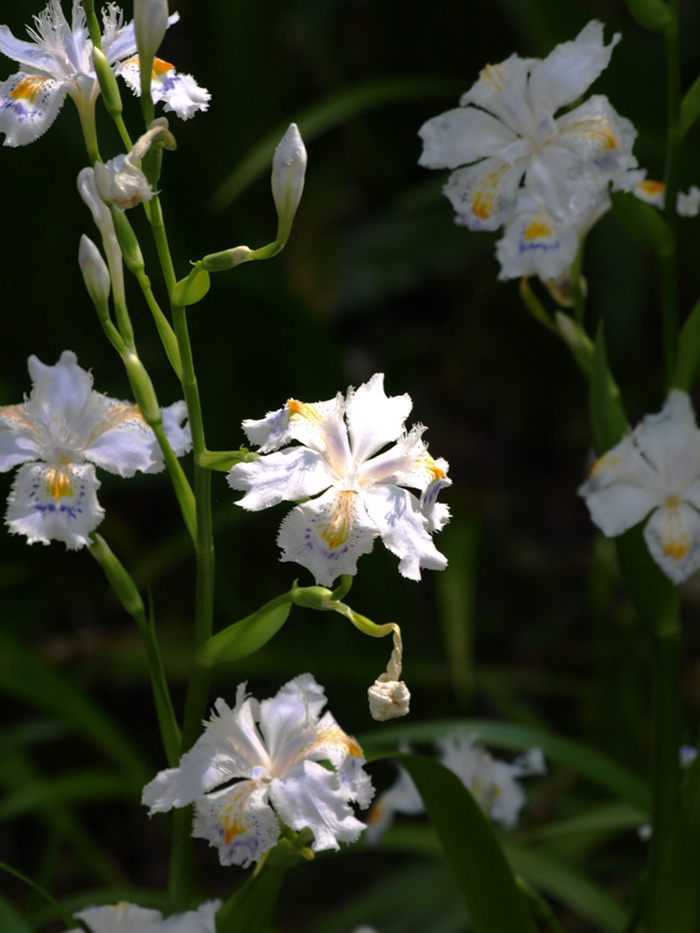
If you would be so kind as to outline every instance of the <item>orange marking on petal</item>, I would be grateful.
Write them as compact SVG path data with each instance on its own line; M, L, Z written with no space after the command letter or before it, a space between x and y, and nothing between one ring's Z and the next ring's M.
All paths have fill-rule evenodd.
M307 750L307 754L315 748L322 745L331 743L343 747L349 755L357 757L363 757L364 753L355 739L346 733L336 724L319 731L314 742L311 747Z
M524 240L532 240L541 237L549 237L551 234L551 226L547 221L547 215L543 214L537 214L532 220L523 233Z
M52 468L48 471L46 479L46 489L47 495L51 495L57 500L65 496L70 497L74 496L74 493L71 480L69 476L61 471Z
M292 417L296 416L317 425L321 423L321 419L317 411L313 405L301 402L295 399L288 399L287 405L292 414Z
M504 88L504 82L503 73L500 66L486 65L482 71L480 77L484 82L489 84L497 90L502 91Z
M152 75L155 78L169 71L174 69L175 66L159 58L154 58Z
M345 490L337 492L327 523L319 528L320 535L327 543L330 550L344 544L349 539L354 517L354 492L350 490Z
M689 538L685 537L679 541L670 541L662 544L663 551L674 561L680 561L685 557L690 549L690 543Z
M652 180L644 180L637 186L650 195L655 195L659 193L664 192L666 187L664 183Z
M46 83L50 80L39 76L30 75L23 78L18 84L9 94L16 99L27 98L33 102L36 95Z

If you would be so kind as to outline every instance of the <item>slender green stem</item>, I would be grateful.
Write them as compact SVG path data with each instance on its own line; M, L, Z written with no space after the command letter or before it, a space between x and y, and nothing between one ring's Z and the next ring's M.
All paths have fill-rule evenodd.
M185 308L174 304L172 310L175 333L177 337L182 367L182 383L188 408L195 457L194 476L197 528L195 542L197 575L195 600L194 655L212 635L214 586L214 548L211 513L211 472L200 465L197 458L207 450L197 380L195 374ZM191 886L190 853L190 820L176 819L173 824L173 842L171 855L169 891L172 911L182 911L188 906ZM201 721L206 712L211 670L195 660L187 693L183 726L182 751L187 751L196 739L201 729Z
M653 657L652 711L653 733L653 763L652 834L649 853L649 878L647 890L647 911L653 917L662 861L673 841L672 834L680 800L680 766L679 753L683 734L682 676L681 653L681 629L677 601L674 612L670 612L665 619L660 620L652 637Z
M127 152L131 150L133 146L133 143L127 129L121 113L112 115L123 144Z
M679 33L679 0L668 0L674 16L674 24L665 31L666 66L667 130L665 181L666 186L664 211L665 217L674 235L674 243L670 254L660 257L660 276L665 383L667 387L671 384L674 371L678 337L678 306L677 261L675 242L677 223L676 203L679 185L678 178L679 151L682 138L680 123L681 79L681 67Z
M149 278L143 270L135 274L150 310L170 364L178 378L182 382L182 368L177 340L171 325L154 296Z
M181 739L157 642L152 613L148 617L136 584L106 542L99 534L92 533L89 551L101 566L110 585L125 610L136 621L145 644L152 686L161 736L169 767L176 767L179 760Z
M156 194L149 203L150 213L150 221L157 251L166 286L169 294L171 294L176 284L176 278L164 224L162 209L158 196Z
M95 102L91 97L87 98L80 92L71 95L76 104L79 116L83 136L88 154L90 165L94 165L98 161L102 161L99 151L97 136L95 117Z

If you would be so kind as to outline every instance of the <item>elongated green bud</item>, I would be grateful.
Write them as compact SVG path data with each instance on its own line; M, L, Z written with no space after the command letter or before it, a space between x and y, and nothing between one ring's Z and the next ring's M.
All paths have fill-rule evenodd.
M91 538L92 543L89 549L102 568L111 586L127 613L138 619L145 619L145 611L143 602L134 581L111 550L105 540L98 533L92 533Z
M626 0L626 4L631 15L639 25L651 31L664 32L676 23L676 18L674 12L664 0Z
M123 109L121 96L116 77L105 55L100 49L95 47L93 51L93 64L97 77L105 106L111 116L120 115Z
M147 423L152 426L153 424L161 421L161 414L154 387L150 377L135 351L130 348L122 353L122 359L135 397L142 414Z
M115 231L125 264L131 272L138 273L144 270L145 264L138 240L129 221L122 210L112 206L111 213Z
M79 263L87 291L97 311L101 321L109 320L109 307L108 302L111 284L109 270L98 248L89 237L83 235L80 242L79 253Z
M250 260L254 253L246 246L239 246L234 248L207 255L202 258L202 267L208 272L226 271Z

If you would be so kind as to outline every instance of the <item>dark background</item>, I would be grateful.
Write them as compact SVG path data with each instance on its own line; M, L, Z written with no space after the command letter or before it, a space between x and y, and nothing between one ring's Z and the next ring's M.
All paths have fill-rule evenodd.
M544 725L592 743L643 772L647 763L645 645L621 599L607 541L596 544L584 504L575 494L590 456L585 384L563 345L531 319L520 304L516 282L499 283L493 236L460 229L440 189L448 174L419 168L421 123L455 104L483 67L516 53L541 58L596 17L624 35L608 69L593 86L639 129L634 154L654 179L664 176L664 71L662 39L635 26L622 2L507 0L492 3L305 0L253 4L183 0L160 54L212 92L210 111L184 123L170 115L179 150L165 154L161 196L178 276L203 254L244 243L254 248L273 240L276 223L267 167L229 204L220 189L262 138L281 135L289 122L327 116L325 131L307 139L309 158L306 187L290 243L280 257L213 276L210 295L188 312L210 449L230 449L246 442L239 423L279 407L286 399L325 400L383 370L388 394L412 394L412 420L425 423L432 453L451 463L453 521L436 542L451 560L444 575L426 573L420 586L398 577L395 558L379 544L361 562L349 603L375 621L402 624L414 718L427 719L473 714ZM103 337L80 277L76 254L81 233L97 238L89 213L78 197L74 180L86 161L76 110L68 99L52 128L32 146L0 151L0 313L2 322L0 404L16 404L30 388L25 359L32 353L51 365L69 347L95 376L95 389L125 399L129 392L119 358ZM28 548L23 539L0 533L0 624L4 632L79 685L128 732L151 774L162 766L141 642L88 552L67 553L61 544ZM140 476L127 481L101 472L100 500L108 513L99 530L154 600L166 664L180 710L191 652L193 564L166 477ZM590 234L585 264L590 329L605 316L611 357L632 420L660 407L662 397L655 264L628 241L610 214ZM271 696L284 681L308 669L327 687L329 706L348 732L368 730L364 691L387 663L389 644L366 639L339 617L296 609L278 637L255 656L216 673L216 689L230 701L243 678L257 697ZM280 913L280 929L348 930L362 918L390 930L461 929L461 913L432 927L407 911L334 920L323 910L359 896L382 880L381 904L389 904L392 883L416 890L411 873L449 887L440 865L375 854L326 861L298 871ZM297 572L301 583L313 582L305 570L277 563L276 533L285 509L250 516L235 508L223 473L213 477L218 579L216 625L222 628L287 589ZM115 859L123 887L163 885L166 868L163 829L132 802L76 809L86 828ZM60 841L49 868L41 813L0 824L0 857L32 875L43 869L59 895L106 884L105 876L89 878ZM31 722L55 727L55 735L31 743L26 755L44 775L101 761L100 753L67 725L7 688L3 735ZM180 396L134 281L126 278L139 351L166 405ZM624 899L642 847L631 834L588 857L590 869ZM525 821L572 810L593 791L556 772L540 788ZM699 291L697 221L681 225L681 310L687 314ZM218 868L214 853L197 843L201 873L223 897L242 874ZM690 630L687 693L692 725L700 702L697 638ZM129 216L141 238L157 296L165 300L144 217L136 209ZM698 182L698 130L694 130L683 155L682 187ZM1 14L18 38L36 6L15 0ZM685 88L700 71L698 44L683 38ZM109 120L100 113L100 146L106 159L122 149ZM135 137L140 127L138 105L124 88L127 123ZM682 36L697 36L698 5L687 3ZM686 594L691 613L700 592L691 581ZM386 787L393 773L375 768L376 784ZM563 913L569 931L593 929ZM361 88L360 102L348 115L342 107ZM0 779L9 790L17 783L7 765ZM12 475L0 477L0 494L9 493ZM0 79L18 70L4 59Z

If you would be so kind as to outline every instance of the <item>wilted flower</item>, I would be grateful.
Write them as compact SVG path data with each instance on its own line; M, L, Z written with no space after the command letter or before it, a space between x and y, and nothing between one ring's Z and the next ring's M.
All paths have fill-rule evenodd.
M79 0L73 2L71 26L67 21L59 0L49 0L46 10L34 18L35 28L27 28L31 42L16 39L7 26L0 26L0 52L21 65L23 69L0 85L0 132L6 133L5 146L25 145L39 138L53 123L67 95L71 96L79 108L93 106L100 89L92 60L93 43L89 37L83 8ZM134 90L133 70L140 90L137 59L133 65L136 46L133 23L124 25L122 11L111 2L103 10L103 29L102 48L108 63L118 72L125 68L124 78ZM162 80L154 79L153 97L155 102L165 100L166 110L173 110L185 118L191 116L196 109L206 109L210 95L186 75L176 79L172 64L167 66L172 72L170 83L166 86ZM179 14L174 14L168 18L168 26L178 21Z
M114 905L107 905L87 908L74 914L76 918L84 922L93 933L215 933L215 915L222 901L216 900L203 903L197 911L189 911L163 919L160 911L141 907L124 901ZM76 930L71 933L80 933Z
M119 155L105 164L98 162L94 165L95 180L98 192L103 201L113 203L119 210L126 210L153 198L153 191L144 173L138 163L147 153L155 141L162 137L173 139L166 127L158 125L152 127L136 141L129 153Z
M513 216L524 177L524 192L559 223L573 223L598 200L600 192L611 180L615 186L625 186L625 172L637 164L630 151L636 134L631 123L618 115L605 97L597 95L555 119L555 113L581 96L608 64L619 34L606 46L603 42L603 24L592 20L574 40L557 46L545 60L523 59L515 55L500 64L486 67L473 87L460 99L460 106L426 122L419 132L425 144L419 163L427 167L458 169L451 175L444 191L457 211L459 222L474 230L495 230Z
M124 477L133 476L136 471L151 473L163 470L162 453L152 430L146 423L136 405L110 398L94 391L92 375L81 368L73 351L64 351L55 366L46 366L35 356L29 357L28 368L34 384L30 396L23 404L0 407L0 473L22 464L9 497L6 522L12 532L26 535L29 543L62 540L70 550L90 544L89 535L103 519L104 512L95 495L100 483L95 474L95 465ZM177 457L187 452L191 445L189 426L181 426L187 415L186 404L181 401L162 411L163 427Z
M421 568L443 569L447 562L434 546L430 534L441 529L450 517L446 506L436 503L438 489L449 484L446 461L432 459L421 437L425 429L419 424L406 433L403 425L412 407L410 396L386 397L382 374L375 374L366 384L332 400L310 404L294 400L259 421L243 421L243 426L252 444L259 444L261 452L274 451L295 439L301 444L233 467L227 477L232 488L248 492L237 504L249 510L260 510L282 502L317 497L293 509L283 521L277 541L283 550L282 561L296 561L309 569L320 585L330 585L341 574L355 574L357 558L372 549L374 538L380 535L386 547L399 557L401 575L418 581ZM404 487L421 490L420 501ZM385 453L378 453L385 445L394 443Z
M593 521L608 537L618 536L639 523L651 513L642 534L652 557L664 573L675 583L682 583L700 567L700 437L689 395L675 388L670 393L664 406L658 414L647 415L632 432L593 464L589 477L578 491L585 499Z
M307 828L314 834L313 850L338 849L340 842L354 842L366 826L354 817L349 801L367 807L374 792L368 775L363 771L362 749L338 725L330 712L320 715L326 700L323 690L308 673L289 681L274 697L260 703L246 695L246 684L239 685L233 710L221 698L215 702L216 712L205 726L205 732L182 758L178 768L161 771L144 789L142 802L149 807L151 814L195 803L194 835L219 848L220 863L248 866L278 842L282 823L298 831Z
M459 732L438 740L440 762L455 773L469 790L486 815L508 828L517 824L519 813L526 799L517 778L546 773L546 769L541 750L535 749L509 763L495 759L481 745L477 744L475 735ZM368 839L372 845L377 843L392 821L395 813L414 815L424 812L422 800L413 780L405 769L399 767L399 776L394 784L378 798L369 814Z

